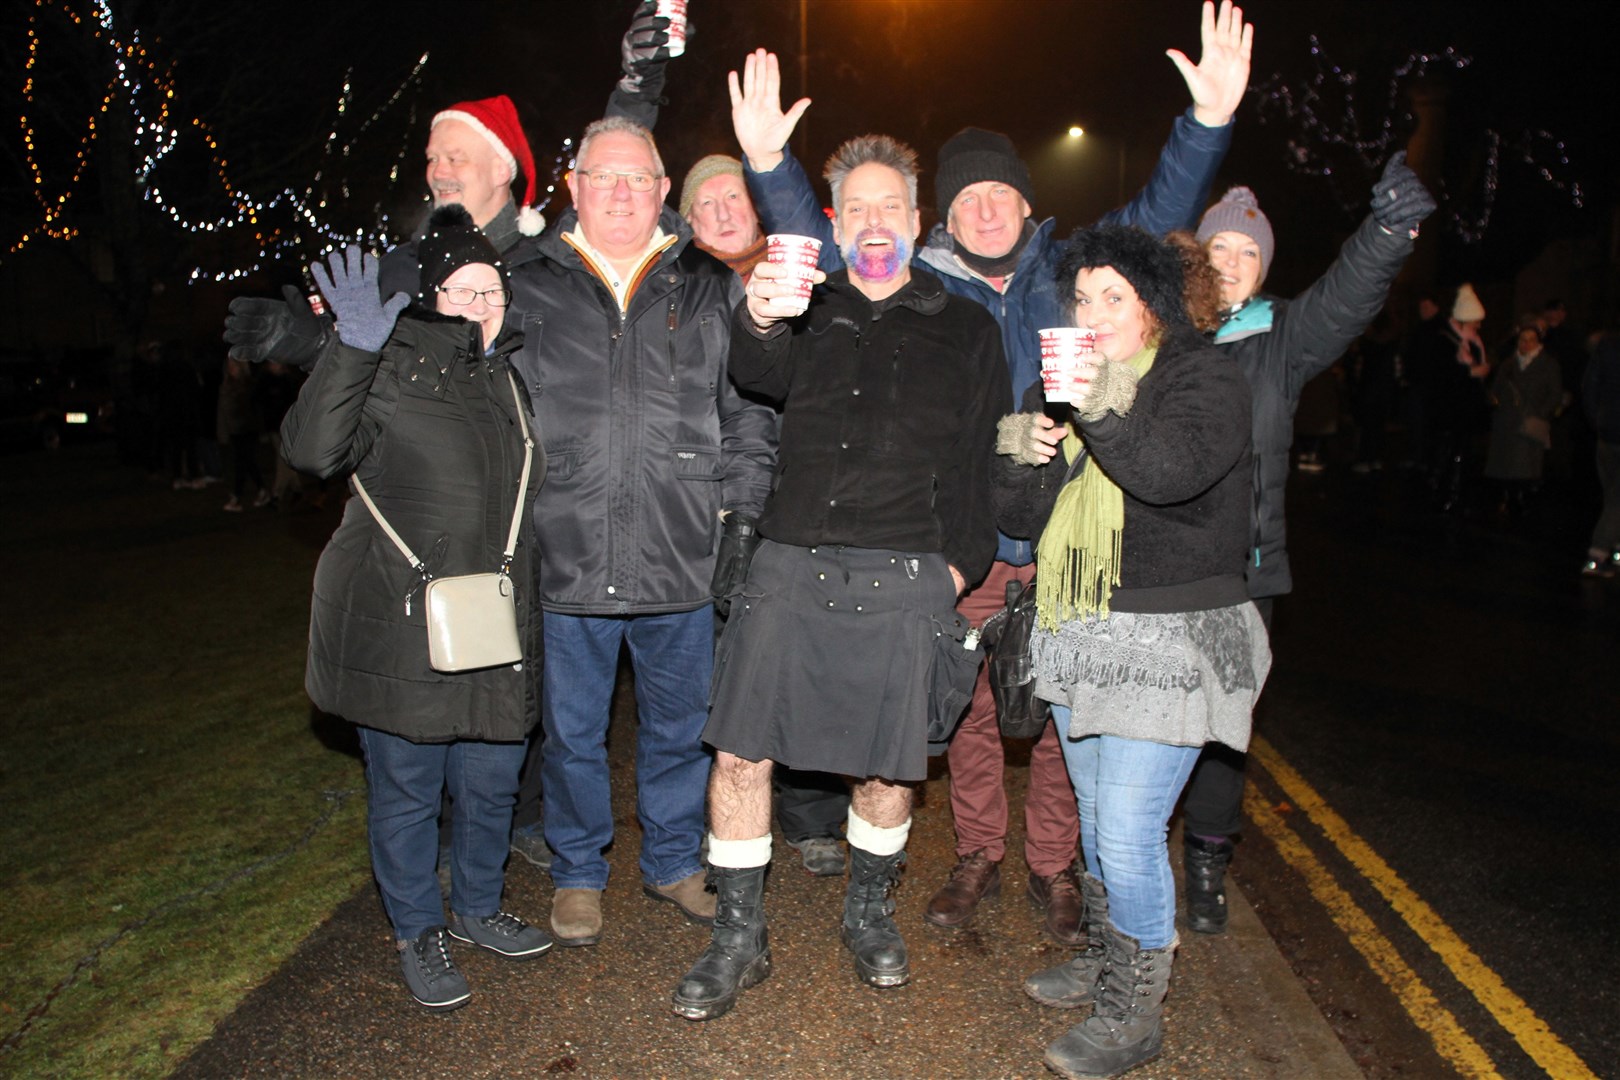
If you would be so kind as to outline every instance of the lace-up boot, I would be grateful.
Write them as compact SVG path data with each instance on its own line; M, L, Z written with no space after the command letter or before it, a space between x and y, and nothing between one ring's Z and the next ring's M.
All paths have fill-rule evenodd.
M843 942L852 953L857 974L864 983L879 988L897 987L909 982L911 977L905 943L893 918L895 905L891 895L906 857L903 850L889 856L879 856L852 845L850 849L851 867L845 902L841 935Z
M690 1020L708 1020L722 1015L732 1008L741 992L765 980L772 970L763 905L765 866L749 868L711 867L709 874L716 893L716 908L709 945L681 981L673 995L674 1013Z

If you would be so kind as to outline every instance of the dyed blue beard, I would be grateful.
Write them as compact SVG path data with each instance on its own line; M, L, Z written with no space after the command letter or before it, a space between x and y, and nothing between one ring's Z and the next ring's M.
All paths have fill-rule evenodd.
M866 281L880 283L889 281L896 277L909 262L912 254L912 241L887 229L868 229L861 232L842 248L841 253L852 274ZM892 245L876 252L861 245L861 240L872 235L880 235L889 239Z

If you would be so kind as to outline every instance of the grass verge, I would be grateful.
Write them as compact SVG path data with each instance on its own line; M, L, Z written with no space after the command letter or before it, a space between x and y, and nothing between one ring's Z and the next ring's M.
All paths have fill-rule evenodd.
M6 647L0 654L0 849L6 853L0 883L6 911L0 936L11 968L0 994L0 1073L17 1076L163 1076L366 878L363 773L345 730L313 715L302 688L309 582L316 556L335 520L328 514L222 513L220 490L173 492L115 464L110 446L86 446L55 453L0 457L0 497L8 508L0 555L12 570L6 593Z

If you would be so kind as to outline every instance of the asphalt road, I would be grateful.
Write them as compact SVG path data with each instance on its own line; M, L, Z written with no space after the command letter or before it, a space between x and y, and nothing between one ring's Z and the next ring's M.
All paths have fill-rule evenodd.
M1620 878L1611 810L1620 762L1620 582L1583 581L1575 575L1596 510L1586 498L1559 484L1523 520L1507 521L1483 510L1461 519L1431 512L1422 487L1407 476L1296 475L1289 499L1296 592L1278 604L1273 636L1276 659L1255 730L1340 820L1326 824L1299 804L1300 787L1251 767L1256 797L1296 833L1347 895L1327 904L1267 833L1252 823L1234 869L1264 921L1356 1059L1374 1076L1482 1075L1480 1061L1503 1077L1620 1075L1620 936L1613 916ZM1345 908L1360 908L1387 949L1353 944Z

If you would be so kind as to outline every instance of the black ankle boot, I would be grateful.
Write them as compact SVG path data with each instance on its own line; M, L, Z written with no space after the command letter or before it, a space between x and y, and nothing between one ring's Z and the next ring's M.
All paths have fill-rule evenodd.
M770 975L771 962L763 905L763 894L766 866L745 869L712 867L709 872L717 893L716 912L709 946L680 982L673 996L673 1011L678 1015L691 1020L708 1020L722 1015L733 1007L740 992L760 983Z
M1228 916L1224 886L1225 870L1232 857L1234 846L1229 840L1209 841L1187 834L1184 838L1184 863L1187 906L1187 925L1193 931L1205 934L1219 934L1225 932Z
M911 978L905 943L892 917L895 907L891 894L905 859L904 850L885 858L850 845L850 879L847 887L841 938L853 955L856 971L862 981L874 987L885 988L903 986Z

